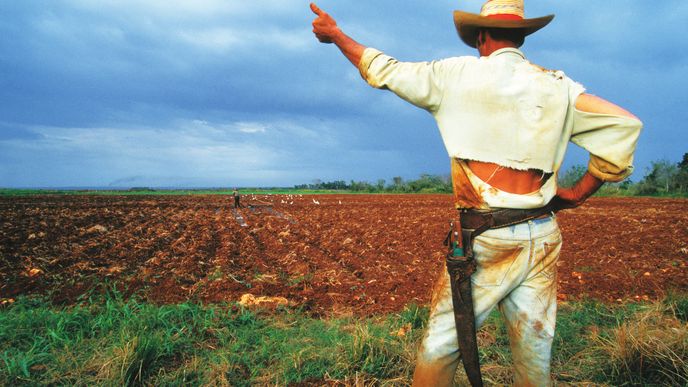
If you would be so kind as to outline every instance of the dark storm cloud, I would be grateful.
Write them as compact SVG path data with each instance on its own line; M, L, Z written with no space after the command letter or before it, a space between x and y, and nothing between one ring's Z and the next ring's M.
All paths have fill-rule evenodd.
M369 88L334 46L318 44L310 32L312 18L307 1L262 1L206 0L192 1L76 0L46 1L33 0L0 2L0 186L128 185L290 185L316 179L388 179L399 174L412 178L423 172L444 173L447 169L446 154L431 116L387 93ZM685 150L685 76L688 62L681 29L688 10L680 0L655 3L640 1L585 2L526 2L527 16L558 15L550 26L529 38L524 49L532 60L546 67L562 69L593 92L621 104L641 117L646 123L637 158L641 168L659 155L676 160ZM482 1L399 2L395 1L347 2L324 0L318 4L336 17L341 27L361 43L379 48L403 60L429 60L456 55L475 55L457 39L450 11L458 8L478 12Z

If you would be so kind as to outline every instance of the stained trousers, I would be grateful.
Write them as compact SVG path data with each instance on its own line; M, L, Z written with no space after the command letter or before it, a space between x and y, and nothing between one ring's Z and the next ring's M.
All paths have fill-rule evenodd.
M493 309L498 306L507 328L514 366L514 385L519 386L550 386L550 362L556 315L557 275L556 265L561 247L561 235L555 217L551 216L500 229L488 230L474 240L474 254L478 268L471 278L476 324L479 328ZM435 285L427 329L418 352L413 386L451 386L460 360L454 317L449 276L445 269Z

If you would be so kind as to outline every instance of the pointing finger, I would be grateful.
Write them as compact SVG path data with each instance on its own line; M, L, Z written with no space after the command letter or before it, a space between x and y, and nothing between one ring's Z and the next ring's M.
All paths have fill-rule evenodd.
M316 15L321 16L323 12L320 8L315 5L315 3L310 3L310 7L311 9Z

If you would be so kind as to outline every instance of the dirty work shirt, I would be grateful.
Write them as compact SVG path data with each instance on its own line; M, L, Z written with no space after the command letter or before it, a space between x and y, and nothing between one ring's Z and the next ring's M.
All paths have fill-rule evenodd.
M364 79L373 87L390 90L405 100L430 112L436 120L447 151L451 158L489 162L519 170L537 169L547 173L556 173L560 168L569 140L590 151L589 172L604 181L621 181L633 172L633 155L642 123L638 120L620 116L582 112L574 108L576 99L585 89L562 72L546 70L527 61L520 50L513 48L500 49L486 57L463 56L428 62L401 62L372 48L366 48L359 63L359 70ZM493 207L534 208L546 205L556 192L556 183L543 185L536 199L530 198L527 204L501 199L488 204Z

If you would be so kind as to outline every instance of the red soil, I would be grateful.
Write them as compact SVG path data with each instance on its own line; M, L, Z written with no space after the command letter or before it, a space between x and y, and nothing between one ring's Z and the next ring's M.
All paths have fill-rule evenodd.
M445 251L442 244L450 218L454 215L450 195L345 195L244 197L244 203L272 203L272 207L261 206L239 210L248 227L241 227L231 209L232 197L217 196L40 196L0 198L0 299L11 299L23 294L47 294L57 303L72 303L90 291L101 291L106 281L159 304L190 300L207 302L236 301L244 294L285 297L291 304L315 315L344 314L366 315L399 311L409 303L428 304L431 286L441 269ZM590 297L606 301L660 298L669 290L688 290L688 200L637 198L593 198L581 208L560 213L558 217L565 239L559 266L559 299Z

